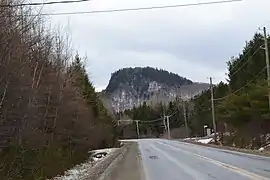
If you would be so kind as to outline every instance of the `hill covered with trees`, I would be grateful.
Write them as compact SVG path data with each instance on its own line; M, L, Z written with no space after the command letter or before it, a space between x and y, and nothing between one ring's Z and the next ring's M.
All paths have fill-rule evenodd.
M184 98L190 98L204 90L209 88L209 85L205 83L195 83L188 79L167 71L155 68L147 67L142 68L140 67L133 68L127 68L121 69L113 73L107 87L101 94L102 99L108 109L113 112L117 112L122 111L126 109L131 109L139 106L146 102L147 105L151 105L153 106L161 102L166 104L173 100L177 96L181 94Z
M164 84L168 86L174 86L178 87L182 85L192 84L192 81L176 74L165 70L149 67L142 68L140 67L136 67L134 68L124 68L117 71L112 74L111 78L107 87L106 90L107 93L111 93L115 91L119 86L121 84L132 84L135 89L139 89L140 88L142 92L148 89L148 81L155 81L158 83Z

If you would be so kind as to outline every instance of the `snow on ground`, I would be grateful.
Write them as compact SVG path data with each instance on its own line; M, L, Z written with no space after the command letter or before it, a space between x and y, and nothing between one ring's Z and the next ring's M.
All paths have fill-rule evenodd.
M195 137L191 138L185 138L182 140L186 141L190 140L194 140L198 139L198 137Z
M209 138L207 139L201 139L196 142L199 142L205 144L206 144L210 143L213 139L214 138Z
M102 149L90 151L89 153L92 153L92 157L93 161L99 161L104 158L108 156L109 154L113 152L117 149L119 148L108 148L106 149Z
M113 152L119 148L107 148L105 149L101 149L89 151L90 154L91 152L95 154L97 153L101 153L106 152L108 154L112 153Z
M109 148L105 149L101 149L90 151L88 152L92 154L87 162L77 165L71 169L66 171L63 176L58 176L52 179L53 180L79 180L83 175L83 174L87 173L88 170L92 168L99 163L106 159L111 153L115 152L118 148ZM101 153L102 154L103 154L102 156L94 156ZM103 155L105 154L107 155Z
M138 139L121 139L123 140L118 140L121 142L138 142Z
M89 162L86 162L76 166L72 169L66 171L63 176L58 176L52 179L53 180L74 180L79 179L79 178L82 174L86 173L87 169L91 168L93 167L92 162L88 161Z
M187 141L192 141L201 143L205 144L209 144L213 139L212 137L195 137L191 138L185 138L182 140Z

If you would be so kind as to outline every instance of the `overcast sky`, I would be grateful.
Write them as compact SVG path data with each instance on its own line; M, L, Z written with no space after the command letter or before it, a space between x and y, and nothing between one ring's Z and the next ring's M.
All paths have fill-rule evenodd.
M51 17L52 22L61 26L63 31L69 32L72 42L73 48L79 52L82 56L87 55L87 70L97 90L104 89L107 85L112 72L124 67L147 66L162 68L188 78L194 81L204 82L208 82L208 77L213 76L215 84L216 83L226 78L226 62L232 57L240 53L246 41L251 39L259 26L265 25L269 28L270 16L270 0L244 0L241 2L222 4L174 8L166 9L110 13L75 15L55 16ZM91 2L87 2L71 4L51 5L45 7L44 12L67 12L100 10L168 5L202 2L208 2L212 0L92 0Z

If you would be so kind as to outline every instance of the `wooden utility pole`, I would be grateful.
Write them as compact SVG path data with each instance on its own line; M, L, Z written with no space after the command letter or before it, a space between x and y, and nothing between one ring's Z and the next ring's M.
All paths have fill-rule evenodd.
M268 88L270 88L270 73L269 60L269 56L268 45L267 36L266 27L263 28L264 34L265 48L264 46L265 52L266 60L267 76ZM268 102L269 106L269 112L270 110L270 90L268 90L268 98L269 104Z
M168 135L168 139L171 139L170 128L169 116L166 116L167 122L167 129Z
M139 120L135 120L136 124L137 134L138 140L140 137L139 124Z
M211 100L212 114L213 127L214 131L214 136L215 144L217 142L216 129L215 115L214 102L213 86L212 81L212 77L210 77L210 82L211 96Z
M187 118L186 111L186 105L184 100L183 102L183 112L184 110L183 116L184 114L185 127L186 137L190 136L188 134Z

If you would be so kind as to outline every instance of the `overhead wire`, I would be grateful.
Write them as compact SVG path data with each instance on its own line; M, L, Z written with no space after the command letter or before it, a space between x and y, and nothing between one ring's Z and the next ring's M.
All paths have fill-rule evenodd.
M173 5L155 6L147 7L129 8L118 9L100 10L87 11L75 12L67 12L49 13L42 13L38 15L46 16L50 16L65 15L73 15L84 14L88 14L107 13L120 12L133 11L150 10L159 9L176 8L183 7L198 6L205 5L218 4L231 3L236 2L240 2L244 0L224 0L222 1L217 1L203 2L195 3L179 4ZM35 15L29 15L32 16L37 16ZM55 2L54 2L55 4L57 3ZM27 4L30 5L30 4L31 3Z
M181 95L180 97L180 100L178 99L176 99L176 105L175 103L173 112L169 113L171 114L167 116L174 116L179 110L179 104L184 101L179 101L184 99L181 99Z
M164 119L162 117L154 120L144 121L140 120L141 123L149 123L161 121Z
M170 113L170 115L168 115L169 117L175 115L177 113L178 109L178 105L179 104L175 105L174 106L173 112Z
M255 78L256 77L260 75L267 67L264 67L260 72L256 74L253 78L241 87L233 92L221 98L214 99L215 101L222 100L234 94L235 94L241 90L252 82Z
M231 93L223 97L214 99L214 101L218 101L223 100L233 95L234 95L240 91L248 85L253 81L254 81L255 78L264 72L264 71L267 67L266 65L263 69L262 67L262 70L258 72L255 76L252 76L254 77L238 89ZM206 109L199 112L207 112L211 113L211 109L209 106L209 109ZM199 107L206 108L205 106L201 106Z
M232 95L234 95L240 91L248 85L253 81L254 81L254 79L262 73L264 72L264 71L267 67L266 65L263 69L262 67L262 70L258 72L255 76L252 76L254 77L238 89L231 93L223 97L214 99L214 101L219 101L227 98L231 96ZM212 109L207 110L209 109L207 109L200 112L207 112L207 111L211 112L210 110ZM200 107L204 108L206 107L202 106Z
M238 73L252 58L257 52L262 49L262 47L263 43L262 45L258 47L252 55L239 67L234 73L229 76L232 77ZM250 48L246 54L245 52L245 54L240 60L240 61L244 59L248 55L251 50ZM196 97L190 98L193 100L197 99L201 96L199 95ZM255 45L258 41L260 39L257 39L254 44ZM269 45L270 43L270 42L268 43ZM216 98L219 99L221 98Z
M171 126L175 124L173 123L176 123L179 119L176 118L171 121L169 119L170 125Z
M257 52L260 52L258 51L262 49L262 48L260 45L251 56L237 69L234 73L229 76L232 77L238 73L252 58ZM249 50L240 60L240 61L244 59L249 53L251 50L250 48Z
M264 43L260 45L251 56L252 57L248 57L250 58L242 64L232 75L229 76L232 77L240 71L240 69L242 69L246 63L250 61L255 54L261 49L262 49L262 45L264 45ZM250 51L253 49L251 48L244 54L246 55L242 55L244 56L240 58L240 62L242 60L248 56ZM258 27L257 28L255 32L256 33L259 31L257 30L262 30L261 28L265 25L261 25ZM260 39L256 39L256 41L255 41L253 46L255 46L258 42ZM270 21L267 21L266 24L270 23Z
M0 7L12 7L27 6L41 6L46 5L61 4L79 3L84 2L93 1L91 0L64 0L62 1L58 1L42 2L37 2L29 3L13 4L0 4Z
M257 52L261 49L262 49L261 46L260 47L255 50L255 51L243 64L232 74L229 76L231 77L235 76L244 66L248 63ZM246 54L245 52L245 54L240 60L240 61L244 59L248 55L251 50L250 48ZM196 96L192 98L192 100L197 99L201 96L199 94L196 98ZM256 44L258 41L258 40L254 43ZM208 91L210 89L210 85L209 87Z

